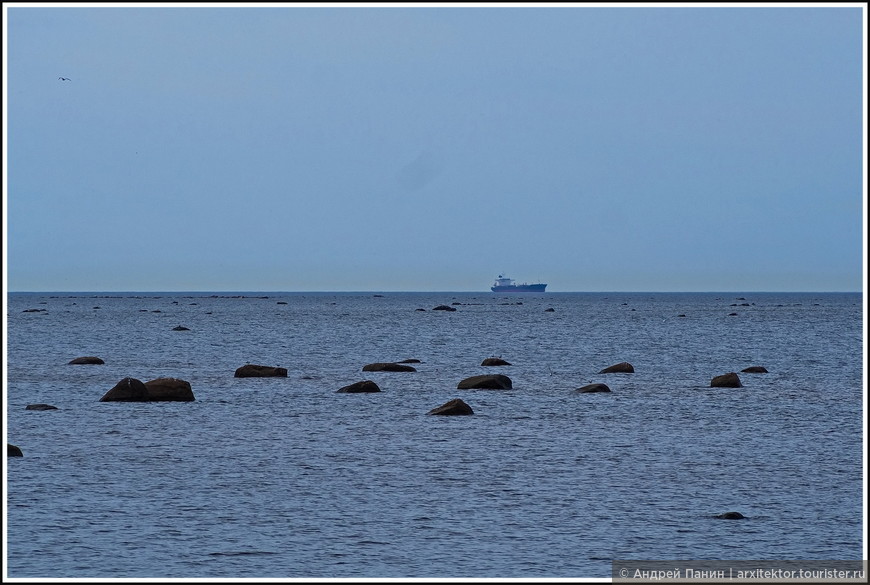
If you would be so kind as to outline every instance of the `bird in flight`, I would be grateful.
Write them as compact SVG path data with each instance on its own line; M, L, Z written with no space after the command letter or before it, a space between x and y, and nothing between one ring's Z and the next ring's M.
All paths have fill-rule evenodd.
M70 79L71 78L62 77L57 78L62 81L69 81Z

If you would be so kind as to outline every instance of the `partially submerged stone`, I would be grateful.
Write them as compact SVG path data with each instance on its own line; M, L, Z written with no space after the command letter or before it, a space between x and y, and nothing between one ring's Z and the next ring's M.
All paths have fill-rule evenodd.
M370 380L364 380L343 387L336 391L339 393L368 393L381 392L381 390L377 384Z
M746 517L739 512L734 511L730 511L722 514L716 515L715 518L720 519L745 519Z
M474 414L472 408L466 403L460 399L457 398L449 401L440 406L431 410L426 414L431 415L442 415L446 416L469 415Z
M235 370L234 377L287 377L287 369L285 368L251 364L247 364L241 367L240 367Z
M148 401L194 401L195 399L190 383L182 379L167 377L164 377L145 382L145 386L148 391Z
M633 373L634 371L633 365L627 362L622 362L617 364L607 367L598 372L599 374L614 373Z
M28 410L44 411L45 410L55 410L59 409L55 406L47 404L28 404L25 409Z
M472 376L460 381L457 387L459 389L512 389L512 382L510 378L504 375L497 374Z
M362 369L362 371L376 371L399 372L414 372L418 371L414 367L404 364L392 362L387 363L383 362L366 364Z
M96 365L101 365L105 363L101 358L94 356L84 356L82 357L78 357L68 362L68 365L87 365L91 364Z
M594 383L583 386L577 389L578 392L585 393L612 392L611 390L606 384L600 383Z
M731 372L715 377L711 380L710 387L724 387L737 388L742 387L742 384L737 373Z
M143 382L135 378L127 377L120 381L100 398L100 401L120 401L143 402L149 401L148 394L148 390Z
M480 366L507 366L512 365L505 360L497 357L491 357L483 360Z

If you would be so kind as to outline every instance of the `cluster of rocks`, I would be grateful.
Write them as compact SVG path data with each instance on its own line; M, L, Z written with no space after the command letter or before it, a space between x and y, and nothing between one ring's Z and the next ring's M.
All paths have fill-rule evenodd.
M179 378L161 377L146 382L126 376L100 398L101 402L117 401L126 402L195 401L190 383ZM467 377L459 381L456 389L484 389L499 390L512 389L512 380L504 374L485 374ZM247 364L235 370L234 377L288 377L287 368L252 364ZM399 362L376 362L364 365L361 371L370 372L417 372L411 363L420 363L419 359L407 359ZM426 415L458 416L474 414L473 408L457 397L429 411ZM380 388L373 380L363 380L338 388L337 393L370 393L381 392ZM743 387L736 371L713 377L709 387ZM634 366L628 362L620 362L600 370L598 374L623 373L634 373ZM97 356L83 356L72 359L68 365L102 365L106 362ZM605 383L592 383L576 389L579 393L595 393L612 392ZM481 366L511 366L510 362L498 357L488 357L481 362ZM727 512L713 517L720 519L741 519L746 518L738 512ZM29 404L27 410L57 410L55 406L47 404ZM7 456L23 456L20 447L7 443ZM744 369L740 373L769 373L763 366L752 366ZM456 310L443 305L441 310Z
M134 378L126 377L120 381L100 398L101 402L115 401L130 402L184 401L194 401L195 399L190 383L181 379L169 377L164 377L144 382Z
M99 401L191 401L195 399L189 382L175 378L160 378L146 382L127 377L123 379L103 396ZM458 382L457 389L512 389L512 383L510 378L502 374L487 374L468 377ZM288 377L287 368L254 364L247 364L235 370L234 377ZM421 362L417 359L408 359L396 362L376 362L363 365L362 372L417 372L416 368L408 364ZM369 393L382 391L373 380L362 380L337 389L338 393ZM713 377L709 387L743 387L737 372L731 372ZM630 362L621 362L602 369L597 374L634 373L635 369ZM581 393L596 393L611 392L610 386L603 383L591 383L575 389ZM429 414L471 414L471 408L447 408L443 405ZM68 364L105 364L103 359L93 356L83 356L71 360ZM488 357L481 362L481 366L511 366L510 362L498 357ZM767 369L761 366L751 366L741 371L745 373L767 373ZM29 405L28 409L43 409L54 408L49 405ZM449 309L446 305L440 306Z

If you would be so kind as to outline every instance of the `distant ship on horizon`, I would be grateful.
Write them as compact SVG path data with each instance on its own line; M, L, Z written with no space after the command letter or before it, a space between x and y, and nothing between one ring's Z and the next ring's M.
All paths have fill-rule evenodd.
M501 274L500 274L491 288L491 292L544 292L547 285L546 283L535 283L531 284L525 283L519 284L515 284L514 280Z

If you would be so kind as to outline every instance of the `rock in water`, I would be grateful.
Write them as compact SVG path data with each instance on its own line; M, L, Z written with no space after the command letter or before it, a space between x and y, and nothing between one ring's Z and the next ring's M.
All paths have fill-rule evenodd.
M148 389L149 401L194 401L195 399L190 383L184 380L168 377L164 377L145 382L145 387Z
M25 409L28 410L35 410L39 411L48 410L54 410L58 409L57 407L52 405L46 404L28 404Z
M594 383L583 386L577 389L578 392L585 393L610 392L612 391L606 384L600 383Z
M499 374L492 374L490 375L480 375L467 378L460 381L457 387L459 389L512 389L512 382L509 377Z
M105 363L101 358L93 356L86 356L75 358L68 363L69 365L90 364L101 365Z
M100 398L100 401L126 401L145 402L149 401L149 397L148 390L140 380L128 377L118 382L116 385Z
M413 367L408 365L396 363L384 363L380 362L378 363L373 363L365 365L362 369L362 371L376 371L399 372L416 372L417 370Z
M715 377L711 380L710 387L723 387L738 388L743 386L737 374L733 372L728 373Z
M368 393L381 392L381 390L377 384L370 380L364 380L343 387L336 391L339 393Z
M612 373L632 373L635 371L631 363L626 362L622 362L605 368L598 372L599 374Z
M286 368L249 364L247 364L235 370L234 377L287 377L287 370Z
M473 415L473 410L469 405L460 399L453 399L442 405L431 410L426 414L431 415L443 415L447 416L468 415Z

